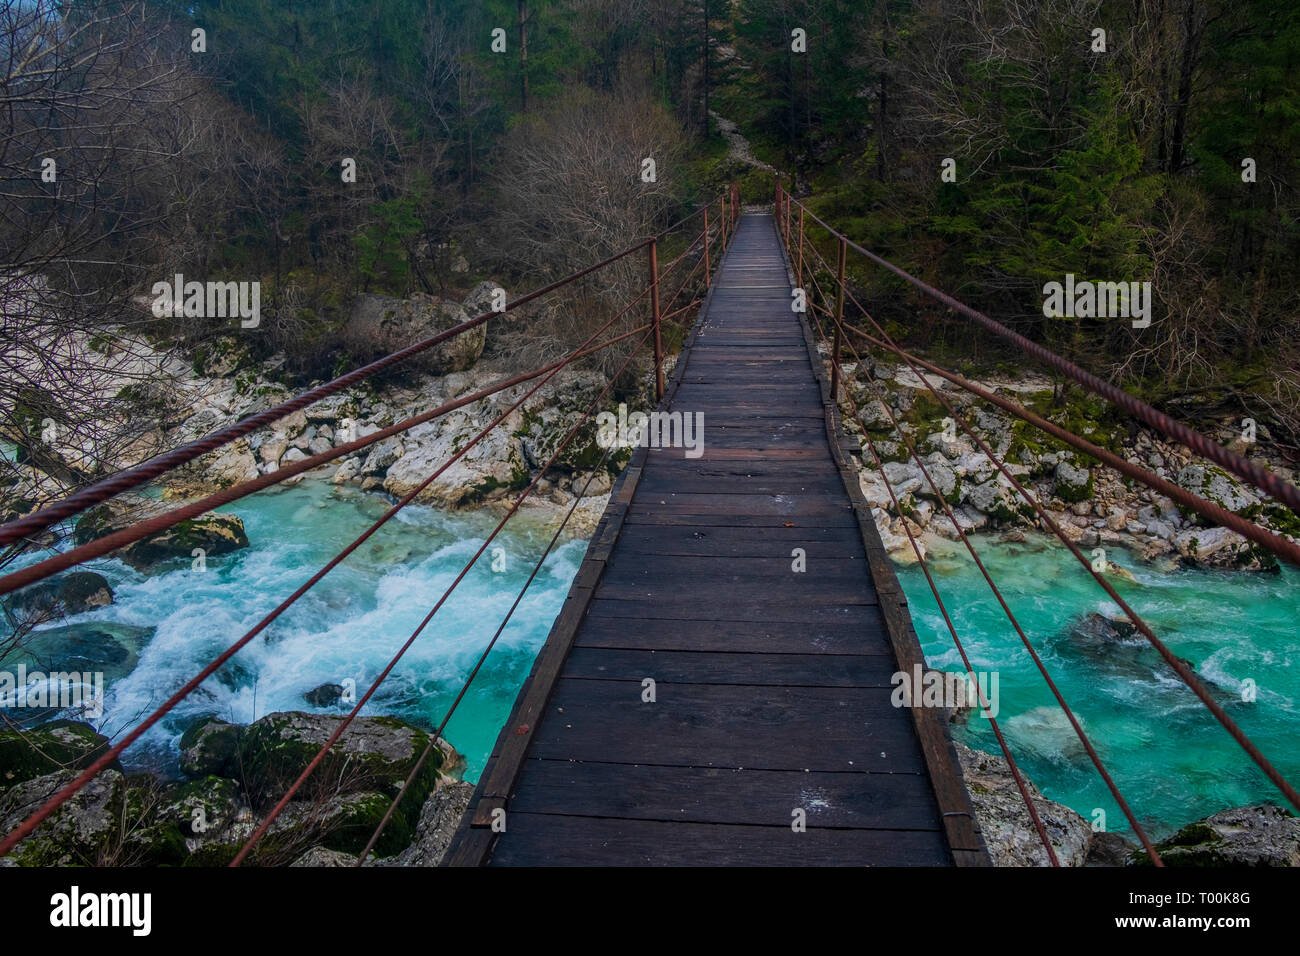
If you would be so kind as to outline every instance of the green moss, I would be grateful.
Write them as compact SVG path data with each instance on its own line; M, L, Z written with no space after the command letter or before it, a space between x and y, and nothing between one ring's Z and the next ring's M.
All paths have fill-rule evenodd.
M1069 503L1076 503L1092 499L1094 492L1094 475L1089 471L1087 481L1081 485L1074 485L1058 479L1056 483L1056 495L1063 501Z
M108 749L108 739L98 733L90 725L70 720L57 720L29 730L0 730L0 789L64 769L84 769Z
M1285 506L1270 504L1262 507L1262 512L1273 529L1300 539L1300 516Z
M322 843L328 849L357 854L363 850L391 805L391 798L379 793L372 792L355 795L346 800L343 815L336 821L331 822ZM389 856L402 850L412 842L414 832L405 812L400 808L395 810L374 849L377 856ZM402 804L409 807L410 801L404 800Z
M207 843L201 845L185 858L182 865L186 867L228 867L238 853L241 848L242 844L234 844ZM271 837L267 836L254 849L254 854Z

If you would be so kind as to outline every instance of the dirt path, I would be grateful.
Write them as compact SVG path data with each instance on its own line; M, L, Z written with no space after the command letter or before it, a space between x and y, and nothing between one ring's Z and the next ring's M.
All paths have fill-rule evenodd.
M737 124L710 109L710 115L716 122L722 135L729 142L729 151L728 158L733 161L775 173L776 169L770 165L758 159L753 155L750 143L743 135L739 133Z

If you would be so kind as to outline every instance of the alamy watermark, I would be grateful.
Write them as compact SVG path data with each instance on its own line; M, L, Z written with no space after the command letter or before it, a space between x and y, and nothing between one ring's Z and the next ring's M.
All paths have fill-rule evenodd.
M1151 282L1075 281L1074 273L1066 273L1064 284L1053 281L1043 285L1044 303L1042 309L1044 316L1051 318L1133 318L1133 328L1150 327L1152 301Z
M41 708L80 709L85 717L98 718L103 715L104 693L102 672L28 671L25 665L19 664L16 672L0 671L0 710L15 708Z
M923 669L922 665L916 664L911 671L898 671L890 678L894 689L891 695L891 704L896 707L929 707L953 709L963 706L979 708L981 715L989 719L995 719L999 711L999 672L975 672L974 681L966 674Z
M57 928L112 927L129 928L135 937L150 936L152 898L149 892L112 893L108 892L83 892L74 884L67 893L56 893L51 896L50 925Z
M256 328L260 323L260 282L185 281L184 275L177 273L172 282L160 281L153 284L151 294L155 297L150 309L156 318L187 317L228 318L239 317L242 329Z
M686 458L699 458L703 454L704 430L704 412L687 413L655 411L648 414L637 411L629 413L625 403L620 403L617 412L605 411L596 416L597 433L596 440L601 449L639 447L662 448L684 448Z

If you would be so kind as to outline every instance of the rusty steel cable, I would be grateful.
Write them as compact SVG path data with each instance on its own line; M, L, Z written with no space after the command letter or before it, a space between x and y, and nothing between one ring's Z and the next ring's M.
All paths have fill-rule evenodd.
M1198 455L1215 462L1300 514L1300 490L1265 468L1228 450L1209 438L1114 385L1090 373L1053 352L917 278L860 245L826 223L797 199L788 197L825 229L855 250L955 311L972 319L991 332L1015 344L1025 352L1184 445Z
M176 449L163 453L81 489L31 514L0 525L0 546L22 541L75 514L152 480L254 431L340 391L382 370L399 363L489 321L493 316L504 314L616 262L642 249L703 211L703 206L653 238L648 238L591 266L586 267L508 302L502 312L490 311L345 374L301 394L288 401L245 418ZM680 260L680 255L661 270L660 278L667 274ZM695 246L693 241L686 252Z
M647 333L580 418L487 538L381 673L335 730L238 853L230 865L238 867L288 803L324 759L328 752L398 663L508 521L516 512L612 387L649 337ZM575 498L574 504L556 532L542 557L515 600L505 618L461 688L451 707L400 789L358 861L359 867L387 824L410 783L421 769L474 678L513 614L579 500ZM697 237L667 268L679 262L702 237ZM610 452L607 448L599 461L604 462ZM656 278L656 283L669 269L665 269ZM594 471L588 478L588 487L594 476Z
M873 378L869 377L873 390L888 414L895 431L907 446L911 456L921 471L939 503L1043 678L1105 784L1138 837L1146 852L1156 866L1164 866L1161 858L1115 783L1089 738L1015 616L952 510L923 461L911 438L905 432L886 399L883 391ZM845 340L860 368L863 360L853 345ZM844 325L837 321L835 325L843 331ZM851 403L856 410L856 403Z
M0 595L13 592L73 566L101 557L129 544L158 533L180 523L335 460L453 411L536 378L548 372L565 366L577 359L605 349L650 328L647 324L534 370L505 379L363 437L282 467L275 471L221 490L196 501L140 522L0 577Z
M904 520L903 528L933 596L971 680L977 689L977 695L988 719L1039 837L1053 867L1059 867L1060 863L1019 769L997 721L988 710L987 704L978 688L976 673L947 610L946 606L931 575L921 547ZM897 497L885 474L883 463L870 436L866 435L868 445L896 511L902 513ZM815 327L823 343L830 347L818 322ZM856 410L856 406L849 397L850 405Z
M875 338L856 326L846 323L839 326L843 332L852 332L874 345L897 354L912 366L912 371L921 377L917 364L1003 409L1132 478L1197 512L1211 521L1254 541L1277 556L1300 568L1300 546L1263 527L1110 452L1014 403L978 386L963 377L911 355L891 341L885 342ZM884 334L881 327L854 296L846 289L849 300ZM811 250L825 266L829 266L821 252L810 244ZM812 303L832 318L831 311ZM825 294L818 285L818 292L825 299Z
M552 536L502 621L463 683L459 692L394 798L353 866L361 867L386 828L404 795L419 774L460 703L536 577L592 482L600 468L604 465L614 445L610 444L605 450L596 464L589 473L581 494L575 495L574 500Z
M250 416L197 440L157 456L86 487L38 511L0 526L0 546L35 534L58 522L130 489L146 483L232 441L310 405L374 374L487 322L493 317L504 313L490 311L313 388L284 403ZM507 303L503 312L508 312L647 247L652 240L646 239L596 264L575 272Z
M0 841L0 858L9 853L15 845L27 836L56 809L78 792L92 779L115 760L133 743L286 610L312 587L410 502L452 464L461 458L494 428L556 374L557 368L536 384L435 471L397 503L250 630L175 692L158 708L72 780L61 788ZM607 330L636 302L631 303L593 333L582 346L588 345Z
M284 809L292 798L324 759L329 750L355 718L442 607L490 544L531 493L546 472L585 423L649 337L647 333L602 390L590 404L530 483L523 491L417 627L350 711L343 719L281 798L250 836L229 865L238 867Z
M1146 623L1091 563L1049 515L1035 496L1031 494L1009 472L983 440L916 367L914 372L1011 485L1037 513L1040 519L1067 547L1152 646L1199 699L1293 806L1300 810L1300 794L1282 775L1211 695L1202 682L1154 633ZM845 293L854 304L873 324L892 350L903 356L903 351L846 288Z
M1217 524L1254 541L1280 558L1300 567L1300 546L1249 520L1187 490L1084 439L1027 409L972 382L955 373L947 371L903 350L894 348L853 325L844 325L845 330L856 334L871 344L896 354L903 359L947 380L1077 449L1193 510Z

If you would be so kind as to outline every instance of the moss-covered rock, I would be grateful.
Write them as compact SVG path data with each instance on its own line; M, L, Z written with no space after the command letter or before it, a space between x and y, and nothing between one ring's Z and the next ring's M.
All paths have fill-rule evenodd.
M418 293L407 300L376 294L364 294L357 297L341 334L342 346L359 361L368 362L468 321L470 317L460 304ZM486 339L486 327L481 324L430 348L410 360L411 365L431 374L440 375L468 369L474 365L483 351Z
M194 549L202 549L205 558L213 558L246 548L249 544L242 520L234 514L215 512L182 521L163 531L127 545L113 554L137 569L145 569L162 562L175 559L192 560ZM92 508L75 523L74 543L83 544L127 527L162 510L158 502L114 502Z
M411 771L431 739L428 734L392 717L357 717L327 753L304 790L304 799L325 791L360 792L370 790L393 795ZM311 761L338 726L338 717L300 712L285 712L268 715L247 728L241 748L242 778L254 803L280 797ZM405 796L402 809L416 815L425 798L435 785L448 754L436 745Z
M101 756L109 748L109 740L88 724L70 720L58 720L27 730L0 730L0 789L64 770L82 770Z
M178 784L165 793L159 813L160 817L172 821L184 836L202 839L208 834L221 831L234 822L244 805L238 784L234 780L213 775Z
M234 778L240 774L240 745L244 732L244 727L214 717L198 719L186 729L180 740L180 769L188 776L202 778L214 775Z
M229 377L240 371L249 369L254 361L251 351L246 343L232 336L223 336L196 346L193 355L193 368L196 374L207 377Z
M60 806L28 837L19 843L10 854L10 860L21 866L88 866L101 865L110 859L120 841L120 821L121 798L125 784L123 775L115 770L104 770ZM9 832L18 826L61 788L75 778L76 770L65 770L30 779L11 787L0 796L0 831Z
M165 561L179 558L189 562L196 549L201 550L206 558L213 558L235 552L249 546L242 519L232 514L212 513L183 521L164 531L128 545L117 553L125 562L138 569L144 569Z
M331 802L322 820L326 833L321 844L327 849L356 854L361 852L383 819L392 802L392 796L372 791L346 795ZM411 844L414 831L407 813L399 807L389 821L373 850L378 856L391 856ZM417 820L421 804L415 804L412 816Z
M29 619L38 616L46 619L78 614L113 604L113 592L106 578L96 572L76 571L56 576L18 591L4 602L5 609L11 618Z
M1094 492L1094 479L1091 471L1085 467L1080 467L1064 459L1057 464L1054 472L1055 484L1055 492L1058 498L1068 503L1076 503L1091 499Z
M1237 866L1300 866L1300 821L1282 807L1266 804L1227 809L1184 827L1167 840L1157 844L1157 849L1167 866L1206 867ZM1150 865L1144 854L1135 854L1134 862L1141 865Z
M1208 464L1192 463L1180 470L1176 481L1181 487L1230 511L1241 512L1259 504L1259 497L1221 468Z

